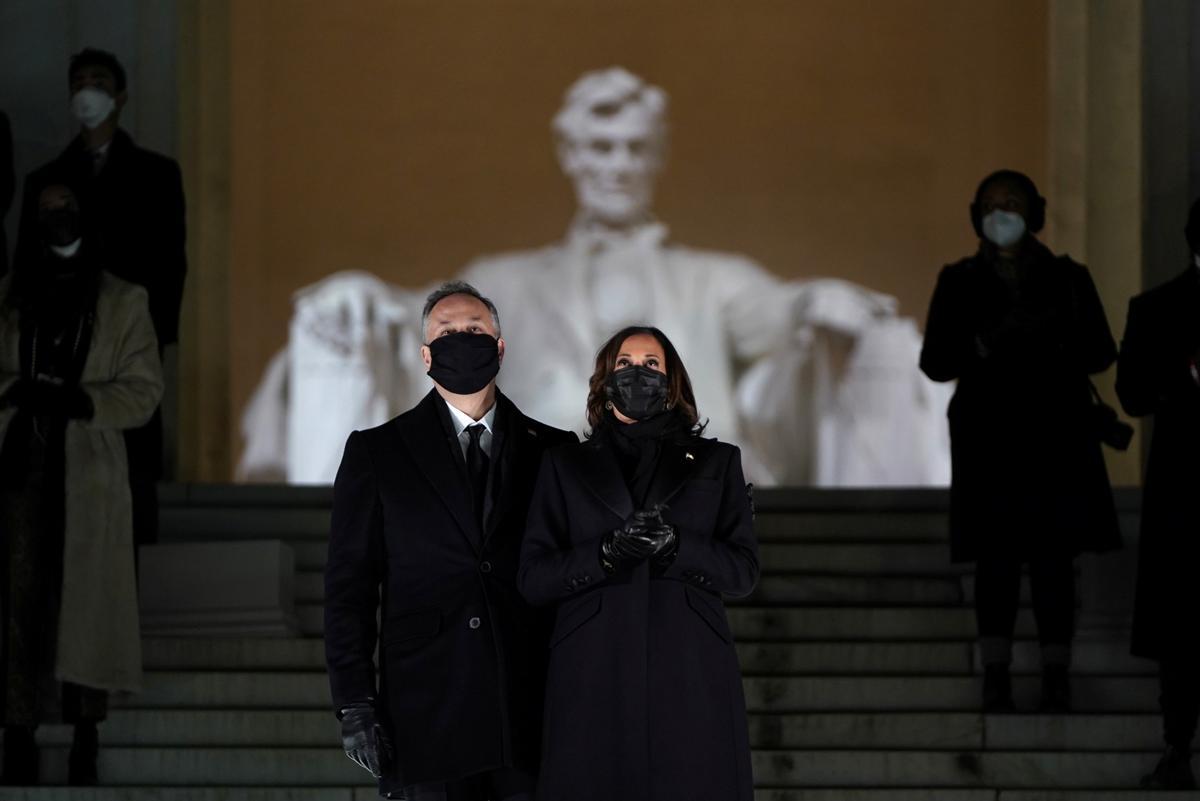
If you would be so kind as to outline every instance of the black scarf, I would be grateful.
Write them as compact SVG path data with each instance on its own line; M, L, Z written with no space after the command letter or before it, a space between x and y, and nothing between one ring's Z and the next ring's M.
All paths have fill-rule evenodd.
M14 282L15 293L5 300L17 310L21 380L31 381L50 376L69 387L79 385L90 349L101 273L83 253L78 256L79 269L67 274L61 272L62 265L47 253L44 259ZM11 486L20 486L35 454L33 438L38 437L44 451L61 461L66 420L41 420L39 433L32 415L26 409L19 409L11 420L0 448L0 483Z
M690 426L679 416L670 410L644 420L626 424L615 418L610 410L599 429L599 441L611 450L617 461L636 508L644 508L660 455L663 442L670 441L686 436Z

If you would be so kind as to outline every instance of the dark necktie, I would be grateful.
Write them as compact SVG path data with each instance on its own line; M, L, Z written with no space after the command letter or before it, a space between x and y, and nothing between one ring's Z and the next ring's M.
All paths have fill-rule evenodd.
M486 429L483 424L474 424L466 428L469 437L469 441L466 454L466 460L468 476L470 482L475 516L482 529L484 525L485 499L487 489L489 458L481 446L481 435Z

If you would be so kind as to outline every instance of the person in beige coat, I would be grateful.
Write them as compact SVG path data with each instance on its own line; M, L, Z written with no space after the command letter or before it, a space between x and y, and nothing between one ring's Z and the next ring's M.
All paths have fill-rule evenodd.
M43 238L41 255L0 280L0 636L0 673L3 677L4 784L36 784L39 776L35 729L39 723L58 719L76 724L69 764L71 784L95 784L98 743L96 724L106 717L108 692L138 690L143 682L132 534L132 514L123 431L146 423L160 401L164 384L145 290L102 271L81 235L78 203L67 187L50 186L39 197L39 227Z

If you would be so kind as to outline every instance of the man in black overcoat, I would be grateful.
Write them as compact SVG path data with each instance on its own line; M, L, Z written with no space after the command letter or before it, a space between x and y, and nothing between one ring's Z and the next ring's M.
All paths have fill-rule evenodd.
M529 501L544 449L577 439L526 417L495 387L504 348L496 307L468 284L451 281L427 299L422 323L427 343L421 350L435 388L413 409L379 427L350 434L335 483L332 528L325 578L325 642L334 708L341 721L346 753L378 778L381 795L411 801L531 801L539 758L548 622L524 602L516 588L516 572ZM378 677L372 660L378 644Z
M1161 701L1167 750L1155 771L1143 780L1146 788L1190 789L1196 786L1190 766L1191 747L1200 713L1200 629L1196 612L1200 607L1200 521L1196 500L1200 479L1200 313L1200 203L1193 204L1186 231L1194 259L1178 277L1131 300L1118 366L1117 391L1125 411L1134 416L1153 415L1153 435L1145 477L1132 647L1133 654L1160 662Z
M71 186L79 201L85 226L84 239L96 246L96 255L109 273L145 288L160 350L176 342L186 267L184 194L179 166L174 160L136 145L130 135L119 126L120 114L128 99L126 73L113 53L87 48L71 58L68 71L72 113L80 124L80 132L57 158L35 170L26 178L13 264L34 263L42 252L37 230L39 193L51 183ZM157 540L157 507L156 484L162 474L163 429L161 415L158 411L146 426L125 432L133 505L135 545Z

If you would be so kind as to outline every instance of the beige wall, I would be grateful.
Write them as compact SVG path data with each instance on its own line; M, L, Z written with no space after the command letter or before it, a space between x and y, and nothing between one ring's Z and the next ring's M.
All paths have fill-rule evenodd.
M1044 2L966 3L955 0L755 0L734 4L676 0L406 1L257 0L229 5L230 334L228 406L213 417L236 419L271 353L284 344L292 291L339 269L365 269L397 283L414 284L452 273L477 254L540 244L561 236L572 214L573 197L554 160L548 124L566 86L585 70L620 63L665 88L671 96L672 151L657 207L676 239L691 245L746 253L783 276L840 276L899 296L904 313L922 317L937 269L974 246L964 210L978 178L997 166L1013 166L1043 180L1047 161L1047 12ZM240 448L235 423L228 435L230 459Z

